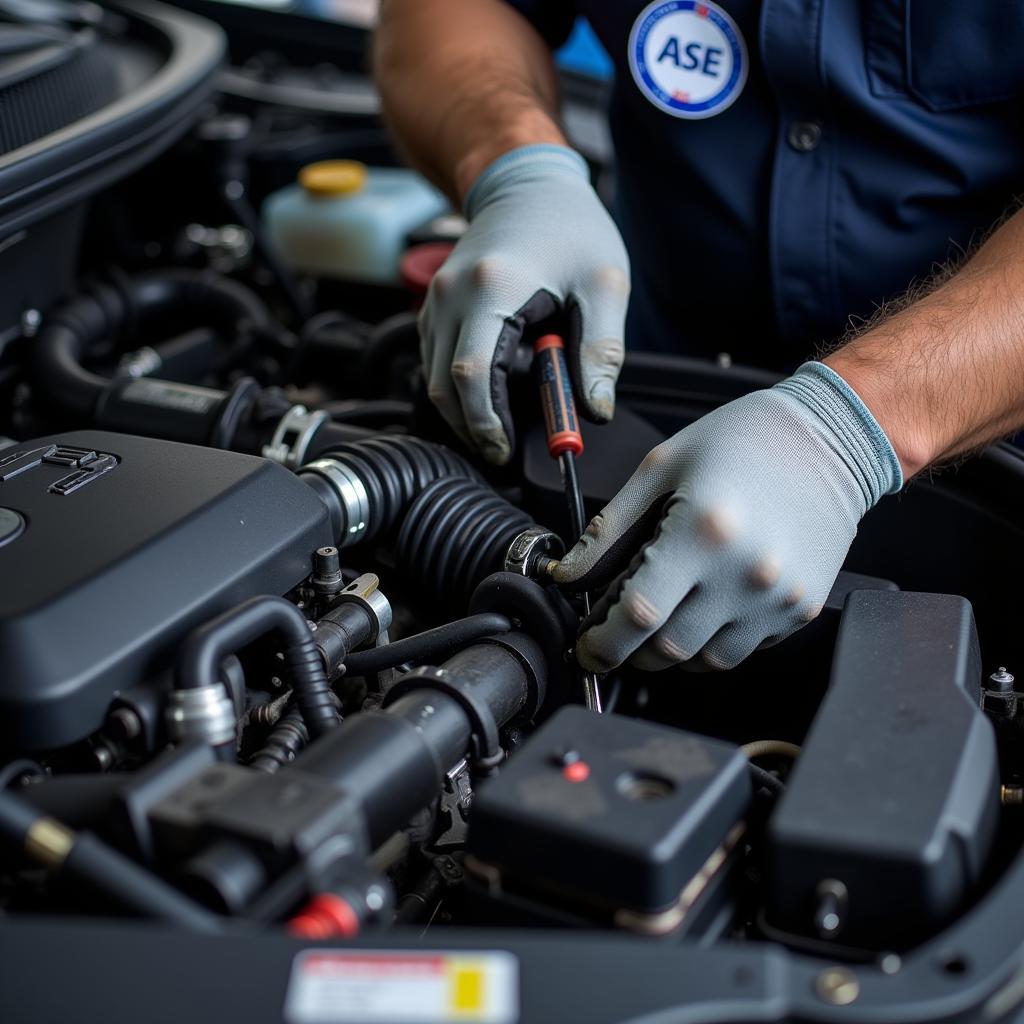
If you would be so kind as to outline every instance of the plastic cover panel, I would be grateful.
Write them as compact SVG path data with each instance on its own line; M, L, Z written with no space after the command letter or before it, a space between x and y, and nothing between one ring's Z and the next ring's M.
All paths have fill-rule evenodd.
M193 446L94 431L83 431L29 442L0 451L0 506L18 514L27 525L0 549L0 643L4 671L0 675L0 745L34 749L62 746L98 728L113 695L172 665L176 646L191 627L257 593L284 594L310 573L314 549L332 541L327 511L314 492L284 468L259 458ZM81 452L97 453L84 461Z

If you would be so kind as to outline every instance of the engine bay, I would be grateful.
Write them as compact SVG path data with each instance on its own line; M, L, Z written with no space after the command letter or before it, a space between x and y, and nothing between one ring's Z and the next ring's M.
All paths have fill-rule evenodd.
M476 961L497 1002L470 1006L461 1020L928 1020L1009 1019L1023 1003L1024 933L1012 908L1024 888L1022 718L1012 669L1023 664L1016 585L1023 559L1024 455L1004 444L885 501L867 518L821 616L794 636L726 673L619 669L598 681L602 713L585 707L585 681L571 656L583 602L551 584L545 567L575 541L557 464L547 454L539 392L525 345L510 382L519 450L510 467L486 467L449 431L424 394L415 311L425 288L422 266L458 239L458 217L435 216L404 237L403 274L387 284L314 275L281 259L259 211L305 164L330 157L393 164L384 132L360 111L300 110L213 85L225 41L216 27L176 9L141 1L45 29L5 15L0 30L64 48L59 59L97 61L93 117L133 96L150 107L106 128L104 177L75 124L27 127L0 156L0 691L0 910L5 986L21 1019L50 1019L89 998L118 1019L90 985L113 963L167 998L147 1018L181 1015L333 1021L300 984L308 949L363 950L362 970L392 979L432 950ZM711 408L772 381L765 372L637 352L628 355L614 424L585 428L579 473L588 515L598 512L652 446ZM70 979L40 992L38 953L45 948ZM204 969L223 981L225 1001L195 999ZM172 960L187 976L154 980L150 972ZM321 969L348 985L344 955Z

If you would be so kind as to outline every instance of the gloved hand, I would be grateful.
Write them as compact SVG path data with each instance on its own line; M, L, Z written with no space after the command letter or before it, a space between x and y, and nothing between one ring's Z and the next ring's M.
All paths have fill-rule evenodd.
M506 463L515 445L507 392L507 375L525 326L564 308L569 313L568 362L583 415L597 422L610 421L614 410L614 388L624 356L624 322L629 290L629 263L621 237L590 184L586 164L576 152L562 146L538 145L514 149L490 165L473 184L465 204L470 226L433 281L420 316L421 352L431 399L454 430L493 463Z
M583 537L554 571L555 582L588 591L628 567L596 604L577 644L577 658L586 669L605 672L628 659L639 668L654 671L682 662L694 668L731 669L760 646L781 640L818 615L841 567L862 516L883 496L902 487L901 466L881 427L843 378L822 363L810 362L776 386L744 396L707 415L652 450L620 492L589 525Z

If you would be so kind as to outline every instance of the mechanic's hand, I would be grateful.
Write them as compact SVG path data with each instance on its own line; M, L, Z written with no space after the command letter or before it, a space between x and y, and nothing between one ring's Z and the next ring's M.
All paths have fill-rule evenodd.
M792 377L767 390L753 392L709 414L652 450L616 497L590 523L583 537L554 571L555 581L588 591L625 569L593 609L577 645L577 658L586 669L605 672L629 658L636 667L654 671L682 662L693 668L731 669L757 648L783 639L819 614L845 558L862 516L884 495L902 487L902 470L890 443L868 409L840 376L822 363L805 363Z
M617 229L590 184L584 159L564 146L540 145L517 148L492 163L477 179L465 200L470 226L433 281L420 317L423 362L431 399L455 431L493 463L506 463L515 447L506 378L525 326L542 320L563 307L569 314L568 362L583 415L597 422L607 422L613 415L616 382L624 355L624 322L629 290L629 260Z

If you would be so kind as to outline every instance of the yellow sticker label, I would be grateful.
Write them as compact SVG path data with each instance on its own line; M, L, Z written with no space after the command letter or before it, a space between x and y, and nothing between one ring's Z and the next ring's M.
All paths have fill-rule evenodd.
M485 971L478 965L457 965L452 971L451 1007L456 1013L478 1013L485 1005Z
M463 951L316 949L300 952L294 961L283 1015L290 1024L436 1024L453 1021L459 1024L515 1024L519 1016L519 979L517 958L507 951Z

